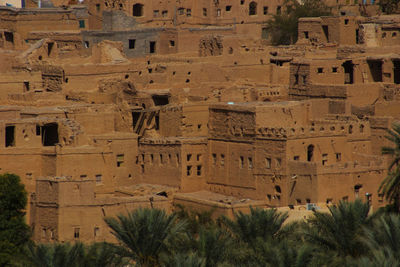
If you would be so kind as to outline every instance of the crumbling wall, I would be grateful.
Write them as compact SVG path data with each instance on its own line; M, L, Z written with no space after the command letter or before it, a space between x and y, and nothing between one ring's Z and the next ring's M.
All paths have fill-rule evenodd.
M217 56L222 55L223 51L222 37L220 36L205 36L200 40L199 45L199 55L200 57L213 56Z

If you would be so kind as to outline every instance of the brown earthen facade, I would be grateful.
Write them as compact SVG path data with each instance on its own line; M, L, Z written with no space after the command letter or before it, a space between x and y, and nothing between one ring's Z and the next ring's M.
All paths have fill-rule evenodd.
M234 211L248 211L250 206L288 208L294 213L359 198L370 203L374 210L386 204L378 189L387 172L389 158L381 156L381 146L391 144L384 136L393 123L399 120L400 94L400 16L379 15L377 1L326 1L333 9L335 16L299 19L297 45L270 47L265 23L275 15L285 11L284 1L163 1L83 1L82 5L72 1L43 1L43 8L37 8L38 1L25 1L25 8L0 7L0 133L0 171L19 174L29 194L28 221L32 227L35 240L40 242L67 241L114 241L104 222L104 218L140 207L162 208L170 212L177 204L200 210L215 209L215 215L233 216Z

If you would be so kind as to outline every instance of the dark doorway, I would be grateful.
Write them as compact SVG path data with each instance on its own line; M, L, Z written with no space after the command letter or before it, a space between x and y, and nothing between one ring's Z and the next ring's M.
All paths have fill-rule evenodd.
M394 83L396 84L400 84L400 60L394 60L393 63L394 79Z
M133 126L133 130L135 130L137 124L140 118L141 114L141 112L132 112L132 118Z
M345 76L345 80L344 83L347 84L353 84L354 82L354 63L353 65L352 61L345 61L342 65L342 66L344 69Z
M323 32L327 43L328 42L329 44L329 27L327 25L323 25L325 26L322 26Z
M11 43L14 44L14 36L12 32L4 32L5 39L6 41Z
M309 145L307 148L307 161L311 162L312 160L313 162L314 145Z
M149 52L151 53L155 53L156 49L156 42L154 41L150 41L150 48Z
M143 16L143 5L141 4L137 4L133 5L133 16L135 17L139 17Z
M58 125L55 123L49 123L51 124L46 124L40 128L42 128L42 142L43 146L52 146L56 145L59 141L58 134Z
M161 106L169 104L169 99L168 95L153 95L152 98L154 102L154 105L159 106Z
M383 62L380 60L369 60L368 63L369 68L373 82L382 82L382 68Z
M55 43L51 42L47 44L48 46L48 56L50 56L53 48L54 44Z
M355 38L356 36L356 44L359 44L360 43L359 36L359 29L356 29L355 36L356 34Z
M6 126L6 131L5 142L5 146L7 147L11 147L15 146L15 126Z

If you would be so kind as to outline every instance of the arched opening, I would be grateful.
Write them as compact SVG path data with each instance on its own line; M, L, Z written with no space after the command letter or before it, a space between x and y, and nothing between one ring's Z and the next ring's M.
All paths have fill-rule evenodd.
M281 192L281 187L278 185L276 185L275 188L275 193L276 193L280 194Z
M307 161L309 161L309 162L313 161L314 146L313 145L309 145L307 148Z
M134 5L133 6L133 16L135 17L139 17L143 16L143 4L136 4Z
M257 3L255 2L250 2L249 7L249 14L250 16L258 14L257 13Z

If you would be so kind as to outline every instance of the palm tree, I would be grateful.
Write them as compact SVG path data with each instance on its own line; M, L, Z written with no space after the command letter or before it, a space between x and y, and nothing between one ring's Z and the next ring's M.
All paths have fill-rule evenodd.
M73 245L67 243L59 244L60 243L52 244L40 244L36 245L32 243L27 246L25 253L23 266L42 267L75 267L82 266L82 262L84 257L84 248L81 243L77 243Z
M169 253L181 242L186 230L186 221L177 221L175 214L167 215L164 210L152 209L146 209L140 208L125 215L120 214L115 218L106 218L105 221L112 230L112 234L118 239L121 244L121 251L118 253L122 256L126 256L137 263L140 266L159 266L160 255L164 253Z
M165 260L163 265L161 266L168 267L205 267L205 259L198 256L197 254L193 253L186 254L182 253L178 253L178 254L171 255Z
M374 253L378 255L382 254L388 258L392 257L400 259L400 216L393 214L387 214L389 215L384 215L376 219L371 227L365 229L365 241L371 251L380 253Z
M210 267L217 266L221 264L227 264L233 255L235 247L235 243L230 234L226 231L218 227L211 227L207 228L200 229L199 235L196 241L194 250L197 251L199 256L205 259L205 266Z
M95 243L91 245L86 247L84 256L83 261L81 266L90 267L112 267L127 266L127 260L122 257L118 255L119 248L114 245L105 242L103 243Z
M223 222L234 235L240 240L250 245L251 246L255 243L256 239L260 238L265 241L275 238L279 235L282 229L282 225L288 217L287 212L283 213L278 212L276 209L267 209L255 208L250 207L250 214L245 214L241 212L235 214L235 220L231 220L227 218L223 218Z
M314 247L322 257L322 262L326 261L330 261L337 256L341 260L345 261L362 256L368 250L360 238L363 233L363 227L371 224L371 219L368 215L370 207L365 203L358 199L353 202L346 202L342 201L337 205L329 207L329 213L321 212L314 212L314 216L308 220L308 224L304 224L304 228L303 232L305 241Z
M289 267L303 267L310 266L313 259L313 253L314 251L312 247L307 245L301 245L291 242L287 240L283 240L279 242L273 242L269 241L265 242L259 242L257 246L257 251L256 253L258 266Z
M389 135L385 137L393 143L394 147L388 147L386 146L382 147L382 154L392 156L393 158L388 168L388 174L386 178L382 182L379 188L379 192L384 194L386 199L392 203L394 203L397 211L399 211L400 207L400 165L399 167L400 159L400 124L394 123L391 129L388 130Z

